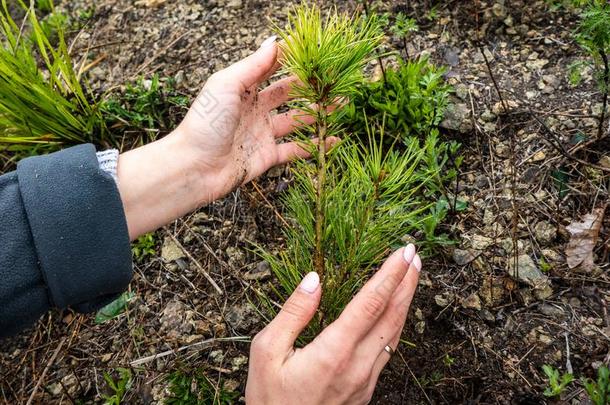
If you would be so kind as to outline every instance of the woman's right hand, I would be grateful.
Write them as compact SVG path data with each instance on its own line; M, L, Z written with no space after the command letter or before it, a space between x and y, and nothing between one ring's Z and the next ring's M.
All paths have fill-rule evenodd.
M274 320L257 335L252 343L246 395L246 402L251 405L262 404L365 404L371 400L378 377L391 356L384 348L396 349L418 281L422 263L412 244L393 253L381 268L352 300L337 320L330 325L308 345L301 349L294 349L294 343L299 335L311 320L320 302L321 292L319 278L316 273L309 273L285 304Z

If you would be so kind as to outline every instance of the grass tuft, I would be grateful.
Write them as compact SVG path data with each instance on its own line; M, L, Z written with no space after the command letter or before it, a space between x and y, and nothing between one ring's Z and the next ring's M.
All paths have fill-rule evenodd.
M11 16L6 0L2 0L0 12L0 32L3 39L0 53L0 147L26 154L46 152L58 149L64 145L91 142L106 146L115 145L106 129L102 115L91 95L82 84L80 76L75 71L67 46L62 23L57 23L52 27L57 44L53 45L48 28L38 19L35 7L28 7L22 0L18 0L18 4L25 12L24 22L18 24Z

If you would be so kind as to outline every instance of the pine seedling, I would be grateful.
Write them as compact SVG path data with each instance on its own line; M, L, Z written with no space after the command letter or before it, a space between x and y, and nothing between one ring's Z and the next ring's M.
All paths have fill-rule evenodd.
M431 205L422 201L423 190L434 177L433 173L423 169L426 149L417 138L406 139L400 153L383 145L383 126L368 129L368 142L362 143L351 139L339 129L343 105L335 105L337 98L352 97L362 81L362 69L382 37L374 19L351 18L334 13L323 19L318 9L303 5L295 9L289 20L288 28L280 33L285 42L282 46L286 71L297 76L301 83L295 87L294 94L302 100L297 106L315 118L315 123L299 135L312 151L313 162L299 161L293 165L294 182L283 198L288 226L283 229L286 246L279 253L261 252L280 283L273 291L279 302L285 300L297 287L303 276L313 269L321 276L323 294L318 312L299 342L304 343L316 336L325 326L334 321L366 280L391 250L402 244L401 237L412 231L422 229ZM339 135L345 139L328 152L323 140L334 135ZM262 298L268 309L267 316L272 317L277 310L269 296ZM315 143L307 140L312 134L320 140ZM330 106L337 107L331 112L327 111Z
M601 65L601 69L598 80L600 88L602 92L602 108L599 120L597 135L597 139L603 138L603 133L610 89L610 66L608 55L610 52L610 3L606 0L588 0L585 8L581 16L581 21L578 31L577 38L582 47L586 50L593 59L597 65Z
M26 24L16 23L11 16L6 0L2 0L0 4L0 76L0 146L8 147L14 151L28 154L37 151L48 151L56 149L65 144L92 142L103 144L109 143L102 116L96 105L81 84L80 78L73 67L61 24L56 27L57 45L52 44L47 31L37 16L35 8L19 0L18 4L26 13Z
M362 69L383 38L375 18L364 19L360 17L350 18L340 15L335 11L324 19L318 7L304 4L295 8L288 18L288 25L285 30L276 30L283 40L282 47L285 71L296 76L301 82L292 88L294 97L305 101L299 107L307 114L315 117L315 123L311 129L318 141L314 153L317 164L317 172L315 190L315 235L314 268L323 279L325 272L325 253L324 241L326 220L325 211L327 188L326 179L328 167L326 141L329 137L337 134L340 129L335 118L338 114L329 114L329 109L339 101L352 95L362 79Z

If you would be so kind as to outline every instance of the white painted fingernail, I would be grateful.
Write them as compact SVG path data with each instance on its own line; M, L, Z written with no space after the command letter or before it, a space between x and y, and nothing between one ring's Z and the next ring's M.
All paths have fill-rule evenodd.
M422 262L420 257L417 253L413 259L412 265L416 268L418 272L421 272L422 268Z
M407 263L411 264L413 260L416 253L416 249L414 245L412 244L408 244L405 248L403 252L403 257L404 259Z
M278 36L274 35L265 40L260 46L260 48L264 48L269 46L275 43L277 39L277 37Z
M319 275L315 272L309 272L304 278L301 282L299 288L309 294L313 294L317 289L320 283Z

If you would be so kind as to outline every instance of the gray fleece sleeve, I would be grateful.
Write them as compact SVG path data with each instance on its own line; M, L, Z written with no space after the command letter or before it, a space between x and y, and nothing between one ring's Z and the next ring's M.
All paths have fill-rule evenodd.
M101 169L93 145L82 145L52 154L24 159L18 164L17 171L0 176L0 210L2 217L0 224L0 337L13 334L30 325L52 307L62 308L71 307L80 312L90 312L108 303L126 288L132 276L131 254L126 221L118 189L111 175Z

